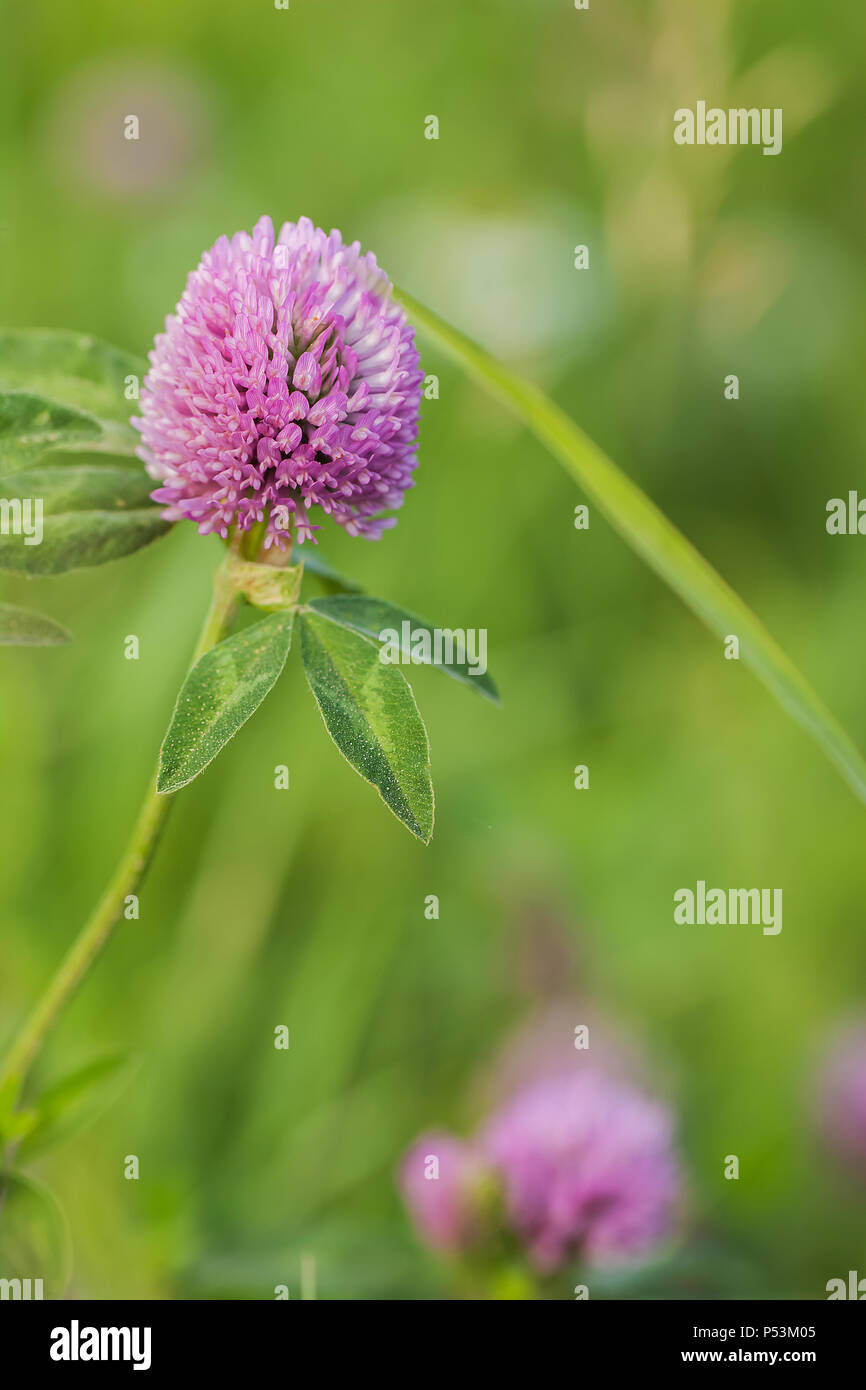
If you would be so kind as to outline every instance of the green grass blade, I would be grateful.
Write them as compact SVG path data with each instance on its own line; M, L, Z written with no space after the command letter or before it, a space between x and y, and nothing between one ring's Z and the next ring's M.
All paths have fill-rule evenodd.
M757 617L665 515L560 408L535 386L521 378L410 296L401 291L396 294L417 326L453 360L518 416L557 458L612 525L715 634L723 638L734 633L739 639L740 657L785 708L813 736L862 801L866 802L866 762L848 735Z

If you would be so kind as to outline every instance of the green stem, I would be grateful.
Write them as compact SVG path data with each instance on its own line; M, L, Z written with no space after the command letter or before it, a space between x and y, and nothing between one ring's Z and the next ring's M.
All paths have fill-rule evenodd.
M523 376L518 376L405 292L396 293L412 319L440 349L524 422L567 471L638 554L721 640L737 636L740 656L792 717L814 738L862 802L866 802L866 761L853 741L756 616L662 512L566 414Z
M25 1080L50 1030L108 941L122 914L126 898L135 893L149 866L174 797L156 794L156 775L151 780L130 839L113 877L97 906L64 958L49 985L14 1039L0 1071L0 1093L9 1109L16 1103ZM215 575L212 599L192 660L191 665L221 640L231 620L235 605L236 593L223 565Z

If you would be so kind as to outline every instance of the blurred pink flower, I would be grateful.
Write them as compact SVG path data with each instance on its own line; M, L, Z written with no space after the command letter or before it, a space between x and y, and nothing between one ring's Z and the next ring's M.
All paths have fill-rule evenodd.
M485 1240L492 1212L489 1191L497 1186L501 1195L500 1226L523 1246L532 1264L541 1274L551 1274L572 1258L600 1266L645 1256L672 1232L681 1189L681 1179L673 1142L673 1115L667 1107L589 1063L577 1063L570 1073L543 1074L498 1105L474 1141L467 1143L442 1132L421 1137L408 1153L401 1173L403 1195L420 1235L431 1246L457 1253ZM439 1182L427 1180L424 1167L438 1155Z
M419 1236L431 1247L450 1254L465 1251L475 1243L480 1231L475 1191L482 1176L481 1165L469 1145L444 1131L430 1131L418 1139L404 1157L400 1171L400 1183L403 1197Z
M866 1182L866 1021L858 1021L842 1030L829 1047L819 1073L817 1091L817 1115L819 1129L826 1145L836 1158L853 1176Z
M539 1081L525 1088L492 1117L482 1133L478 1148L499 1174L504 1187L508 1222L526 1247L534 1264L543 1272L552 1272L573 1255L592 1263L607 1263L646 1254L671 1231L680 1184L673 1146L673 1119L667 1108L596 1070L588 1068Z
M190 177L203 171L210 154L212 127L209 97L198 76L185 66L142 60L122 52L76 68L57 91L48 112L45 136L48 156L60 179L81 196L123 201L166 194Z

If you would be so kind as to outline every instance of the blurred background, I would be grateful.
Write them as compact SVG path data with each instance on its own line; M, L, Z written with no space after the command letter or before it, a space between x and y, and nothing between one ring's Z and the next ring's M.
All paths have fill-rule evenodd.
M450 1282L412 1234L393 1179L406 1145L432 1124L469 1132L482 1114L485 1079L515 1032L558 1017L564 1050L590 1015L629 1040L654 1088L675 1107L688 1195L681 1239L654 1267L623 1279L617 1296L823 1297L827 1279L866 1266L866 1188L838 1174L813 1130L814 1069L828 1038L861 1008L865 968L862 808L819 751L592 511L588 532L572 525L579 495L554 460L423 343L424 370L439 376L439 398L424 403L417 480L393 532L371 545L324 525L319 552L370 589L446 626L486 627L500 710L425 670L412 675L432 744L438 827L429 849L412 840L330 745L294 654L286 678L216 764L180 798L141 901L45 1049L40 1084L120 1049L135 1059L134 1075L80 1133L31 1168L56 1200L37 1237L56 1248L54 1293L101 1298L272 1297L276 1283L300 1297L302 1260L320 1298L441 1298ZM628 0L578 13L569 0L295 0L282 12L269 1L34 4L7 9L0 65L0 318L5 325L77 328L145 354L205 246L269 213L276 223L305 214L374 250L393 279L545 387L654 498L756 610L864 747L862 539L826 535L825 502L863 484L864 90L858 81L856 5L806 0ZM200 620L221 546L185 525L125 562L55 580L3 581L2 598L48 611L75 633L68 648L0 656L1 1042L9 1038L103 887L141 798ZM675 927L672 893L697 881L784 888L784 929ZM697 102L784 108L784 150L676 147L672 112ZM290 766L290 791L273 789L274 764ZM141 660L124 660L125 635L139 635ZM726 374L740 376L740 400L723 399ZM122 138L128 114L140 117L139 142ZM739 1181L722 1176L727 1154L740 1156ZM272 1046L278 1024L291 1029L288 1053ZM590 269L574 269L575 245L590 247ZM140 1181L123 1179L128 1154L140 1158ZM590 789L574 789L575 765L589 766ZM424 917L427 895L439 896L439 920Z

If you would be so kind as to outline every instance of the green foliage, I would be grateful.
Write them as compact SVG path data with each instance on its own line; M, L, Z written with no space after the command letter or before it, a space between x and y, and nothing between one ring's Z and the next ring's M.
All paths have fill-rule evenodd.
M161 509L148 500L153 484L140 469L91 462L54 464L29 469L0 480L0 499L23 507L31 499L41 499L44 519L42 543L28 544L22 534L0 535L0 569L36 576L57 574L106 563L131 554L166 534L170 528Z
M25 468L48 451L96 449L118 454L133 454L139 438L128 422L136 410L137 391L147 364L98 339L60 330L16 330L0 329L0 476Z
M12 605L0 604L0 645L53 646L65 644L71 639L67 631L53 620L40 614Z
M363 587L356 581L344 575L329 565L322 557L317 547L308 544L303 547L302 553L304 569L306 573L314 576L329 593L360 593Z
M66 331L0 329L0 498L6 516L25 502L39 501L44 511L44 535L39 543L25 544L25 537L9 525L0 536L0 569L32 576L51 575L103 564L138 551L170 529L160 509L149 500L153 485L139 462L120 462L121 457L134 455L139 437L128 423L147 364L98 339Z
M78 1069L44 1091L30 1111L26 1112L28 1121L17 1152L17 1162L25 1163L57 1147L97 1120L131 1082L137 1065L125 1052L101 1058Z
M131 415L137 412L136 393L130 394L130 384L141 383L148 368L145 361L97 338L63 330L22 330L0 329L0 391L26 391L77 409L97 418L127 424Z
M432 340L529 427L566 469L631 546L719 638L737 635L742 658L786 710L814 737L860 799L866 802L866 761L835 717L831 714L784 651L735 592L635 483L599 448L567 414L524 377L512 371L405 292L400 296L414 320Z
M376 787L388 808L423 842L428 844L433 831L434 802L426 731L409 685L398 668L381 662L379 645L352 628L310 609L300 614L301 648L305 672L330 736L344 756L363 778Z
M252 715L275 684L283 670L290 647L293 619L292 612L278 612L222 641L202 656L189 673L179 694L172 719L161 749L157 789L161 793L173 793L199 775Z
M72 1271L72 1245L69 1224L64 1211L53 1191L40 1181L17 1171L0 1170L0 1279L43 1279L43 1299L60 1299L65 1292ZM31 1298L36 1296L31 1284Z
M382 631L389 630L397 633L401 652L418 664L434 665L448 675L498 703L499 697L494 683L486 672L473 674L467 661L457 659L455 647L450 658L437 662L434 657L423 653L435 653L434 634L443 630L435 629L430 623L384 600L363 596L345 595L310 600L310 609L354 629L369 638L378 642ZM428 648L413 648L411 641L404 641L404 624L408 624L411 633L427 634L431 640Z
M306 676L331 737L352 766L377 789L386 805L412 833L427 844L432 834L434 814L427 734L410 687L399 668L381 660L380 629L406 622L432 636L434 628L384 600L345 594L317 599L300 608L302 658ZM280 569L265 563L246 561L230 550L224 568L225 582L254 607L271 613L271 617L224 640L200 658L187 677L162 748L157 788L160 793L174 793L201 773L252 714L281 675L289 649L293 614L297 610L303 565ZM453 655L440 669L496 701L498 697L490 677L470 675L466 662Z
M92 448L104 438L103 430L98 421L82 412L26 392L0 393L0 476L26 467L47 452L63 449Z

